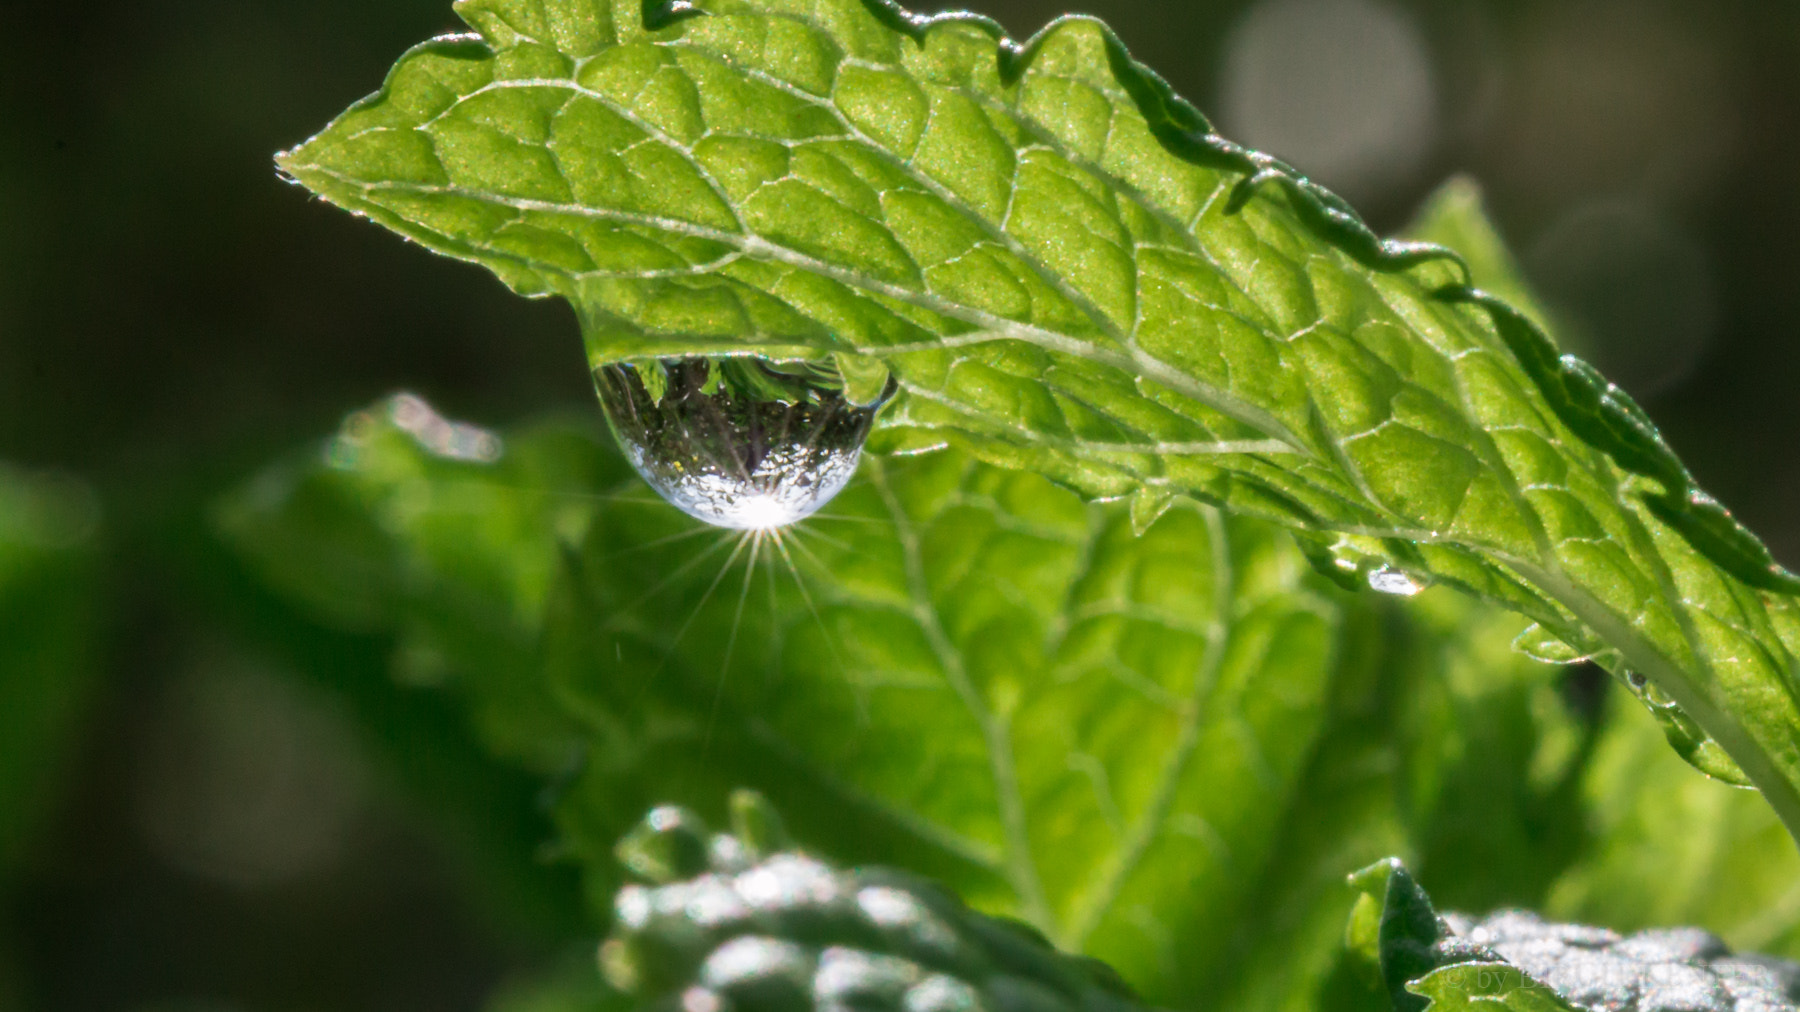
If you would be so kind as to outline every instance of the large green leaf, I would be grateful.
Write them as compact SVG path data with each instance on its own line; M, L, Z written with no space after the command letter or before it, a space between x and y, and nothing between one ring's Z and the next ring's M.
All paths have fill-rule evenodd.
M1270 158L1229 144L1091 18L1064 18L1020 45L977 16L914 17L883 0L462 0L457 10L479 34L433 40L407 53L379 91L279 161L316 193L441 252L486 264L521 293L563 295L577 308L594 364L637 356L751 352L776 357L870 356L893 371L904 394L883 422L889 450L953 441L991 462L1037 472L1091 495L1193 496L1305 531L1351 570L1380 563L1460 586L1523 611L1582 654L1614 648L1619 664L1647 675L1697 762L1728 777L1739 763L1792 827L1800 827L1800 705L1795 702L1796 580L1698 488L1628 396L1555 348L1527 316L1475 288L1445 249L1378 241L1343 203Z
M568 844L592 871L596 902L611 897L611 842L648 804L677 797L705 808L742 782L782 799L802 834L853 860L879 859L943 875L983 906L1021 913L1070 946L1086 945L1166 990L1228 972L1227 944L1326 719L1346 606L1275 530L1189 504L1172 509L1139 536L1127 505L1095 506L1032 475L996 470L949 452L872 465L826 517L776 543L735 543L648 497L621 460L561 426L517 434L498 463L485 466L434 455L392 418L416 417L421 405L405 397L353 417L327 454L337 466L309 462L259 479L226 513L226 525L275 581L353 626L399 630L402 677L455 684L495 750L553 775L581 748L586 764L560 804ZM768 553L759 569L743 565L750 552Z
M832 790L888 819L880 851L840 828L800 823L858 857L919 864L923 844L966 866L943 873L974 901L1024 916L1067 947L1084 947L1160 993L1184 992L1223 969L1230 940L1254 902L1252 871L1264 863L1326 716L1342 607L1320 597L1300 556L1268 531L1186 507L1172 510L1138 537L1127 508L1095 508L1033 476L992 470L947 453L870 467L870 481L843 494L836 509L880 525L823 524L829 538L798 536L812 602L779 608L773 628L755 622L739 636L733 668L725 671L716 642L685 650L665 610L619 614L643 591L631 581L600 575L609 563L589 549L589 596L563 677L598 712L628 712L643 689L632 677L674 653L692 658L684 671L664 670L658 694L683 713L708 716L666 744L671 758L742 777L729 746L783 760L761 773L777 798L807 784L824 795L785 808L824 815ZM735 618L729 597L699 611L698 624L723 632ZM616 553L657 533L642 526L603 543ZM607 672L608 641L631 662ZM587 789L614 798L622 786L597 779ZM666 509L639 522L669 529ZM609 628L592 626L593 615L618 615ZM635 780L643 761L620 771Z

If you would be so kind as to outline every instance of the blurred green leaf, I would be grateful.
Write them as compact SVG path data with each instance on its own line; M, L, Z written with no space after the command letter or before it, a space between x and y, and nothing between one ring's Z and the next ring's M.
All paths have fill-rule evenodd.
M539 679L520 676L539 666L545 606L561 563L555 547L565 539L580 540L593 512L592 492L631 473L617 456L598 452L588 432L559 424L521 435L495 467L476 465L434 453L418 433L445 421L415 396L402 395L349 415L339 433L318 452L269 470L216 511L220 528L270 585L305 602L322 617L346 631L396 633L393 663L397 678L410 685L438 685L455 674L484 743L543 776L566 772L579 756L579 731ZM471 437L493 435L468 427Z
M899 462L868 461L868 480L833 503L833 516L784 540L812 598L779 606L771 624L752 601L732 642L742 585L765 577L734 569L683 635L674 607L629 608L647 583L608 559L689 526L654 506L635 529L588 543L582 616L611 616L604 625L577 618L570 660L552 671L591 712L630 713L646 690L688 717L639 740L662 756L648 766L746 778L783 801L803 839L828 840L855 859L889 858L836 827L828 800L786 801L796 781L845 794L917 841L896 851L932 846L962 867L944 874L970 897L1027 918L1066 947L1083 947L1158 992L1219 968L1203 955L1222 949L1248 896L1241 872L1259 864L1321 727L1341 606L1317 595L1300 557L1268 530L1189 506L1170 511L1140 539L1125 507L1093 507L1033 476L1002 472L945 452ZM716 564L697 568L668 600L693 602L718 572ZM629 773L586 788L609 798L645 790ZM666 573L694 548L636 572ZM752 764L732 757L734 747L762 755ZM775 572L783 597L794 581Z
M100 619L99 510L90 490L71 478L26 473L0 463L0 901L10 894L20 865L57 798L81 714L93 690L98 673ZM0 1007L13 1008L23 1004L23 968L16 963L7 926L0 924Z
M302 485L299 500L286 498L294 475L326 462L313 449L269 472L227 502L169 532L170 565L245 642L279 661L279 669L329 694L355 721L365 741L452 858L459 883L508 944L528 950L558 945L586 922L574 870L546 863L543 848L551 828L544 783L566 774L578 758L578 745L553 706L532 696L538 682L517 677L530 663L534 612L522 631L513 616L525 613L534 585L542 592L543 572L532 573L528 556L497 549L484 556L475 546L510 544L535 532L526 524L507 529L489 499L438 522L448 575L433 587L417 586L425 565L404 560L382 517L364 512L365 503L332 499ZM473 683L492 687L492 698L419 693L416 688L442 679L448 652L457 652ZM415 438L393 421L395 414L415 424L438 418L414 415L424 402L410 399L376 405L390 431L409 444ZM559 463L553 440L543 446L545 482L580 482L582 458ZM230 537L249 514L280 504L285 524L259 526L263 541ZM523 725L515 738L531 752L528 761L498 747L495 738ZM367 412L346 419L346 433L366 432L375 424ZM324 447L341 466L352 437ZM397 483L426 480L401 469L387 476ZM494 763L495 751L514 762ZM457 433L486 435L466 426Z
M1538 326L1548 329L1549 317L1527 284L1515 257L1487 215L1480 186L1472 177L1459 175L1450 178L1428 197L1405 232L1407 239L1439 245L1457 251L1467 266L1472 284L1501 298L1531 318Z
M1548 915L1629 930L1669 924L1700 924L1722 935L1736 948L1800 957L1800 858L1779 821L1755 794L1693 777L1640 720L1626 718L1632 703L1621 694L1610 701L1611 714L1580 789L1593 840L1580 862L1549 891L1542 905Z
M70 733L93 686L96 669L100 585L98 567L98 508L89 489L71 479L31 475L0 465L0 888L56 793Z
M432 40L404 56L381 89L279 162L316 193L441 252L485 264L523 294L565 296L582 319L592 365L633 357L754 352L776 358L879 357L905 394L884 420L888 449L956 441L987 461L1034 472L1094 496L1187 494L1299 529L1344 567L1440 579L1521 611L1588 655L1608 644L1654 682L1675 740L1702 769L1735 779L1740 764L1792 827L1800 830L1800 706L1786 690L1800 640L1795 578L1694 482L1629 396L1556 348L1527 314L1469 286L1465 268L1445 248L1379 241L1343 202L1271 158L1230 144L1092 18L1062 18L1022 45L976 15L913 16L886 0L719 0L704 4L593 0L463 0L456 9L479 34ZM1483 245L1472 211L1449 206L1433 226Z
M585 949L537 975L510 981L503 985L484 1007L487 1012L623 1012L636 1006L629 998L605 984L597 970L593 950Z

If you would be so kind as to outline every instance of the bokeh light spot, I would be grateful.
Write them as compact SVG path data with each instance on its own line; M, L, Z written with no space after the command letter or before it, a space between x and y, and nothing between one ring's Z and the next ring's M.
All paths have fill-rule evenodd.
M1563 345L1593 360L1606 376L1637 397L1647 398L1672 387L1689 375L1708 347L1717 323L1716 290L1706 256L1700 247L1650 206L1635 200L1617 199L1582 204L1557 219L1528 249L1525 266L1556 319Z
M133 792L137 827L152 851L164 863L201 878L242 889L268 888L328 870L343 856L364 805L367 769L350 731L333 711L273 674L218 658L172 685L146 741Z
M1433 144L1437 116L1434 77L1427 48L1419 31L1400 11L1368 0L1263 0L1235 27L1228 44L1222 91L1222 123L1234 139L1271 152L1354 200L1366 199L1403 180L1418 168Z

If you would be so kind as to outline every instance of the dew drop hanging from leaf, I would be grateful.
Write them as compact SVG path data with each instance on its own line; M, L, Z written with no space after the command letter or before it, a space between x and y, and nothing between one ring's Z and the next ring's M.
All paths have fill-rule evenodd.
M835 368L820 363L771 361L759 358L715 358L695 357L606 364L595 369L596 386L609 423L630 463L660 496L689 515L718 527L749 530L777 528L805 519L838 494L853 475L876 412L894 391L891 380L869 405L852 403Z
M1371 589L1384 594L1406 597L1414 596L1424 590L1424 584L1400 569L1387 565L1383 565L1369 572L1367 579Z

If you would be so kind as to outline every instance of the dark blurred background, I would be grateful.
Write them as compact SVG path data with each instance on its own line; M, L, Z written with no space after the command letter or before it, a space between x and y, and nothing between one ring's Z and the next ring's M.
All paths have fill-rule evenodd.
M571 885L548 863L495 870L478 855L515 852L546 835L531 786L462 757L441 726L453 717L384 696L379 645L287 627L206 537L206 503L265 461L329 432L344 413L396 388L417 390L451 415L495 425L558 408L594 410L573 317L561 304L523 302L479 269L431 257L278 181L269 160L373 87L407 45L458 26L446 0L107 2L10 5L0 69L0 462L81 479L97 492L108 562L93 634L100 681L85 702L50 804L0 902L0 1006L56 1010L476 1010L508 975L557 958L556 939L580 932ZM1476 2L1472 0L1095 0L1078 9L1098 14L1234 138L1278 153L1352 199L1381 231L1401 229L1424 196L1452 173L1470 173L1569 342L1642 400L1697 476L1794 567L1800 550L1800 4L1762 0ZM1062 11L1055 0L986 0L985 9L1022 36ZM359 738L351 710L405 712L404 730L376 743ZM465 771L479 788L445 799L415 788ZM311 675L295 678L274 658L309 651Z

